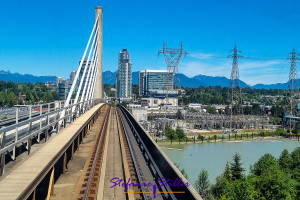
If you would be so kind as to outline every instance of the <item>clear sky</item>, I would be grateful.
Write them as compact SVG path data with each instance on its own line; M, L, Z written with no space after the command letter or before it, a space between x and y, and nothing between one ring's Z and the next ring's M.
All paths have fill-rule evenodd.
M190 77L199 74L230 77L231 61L227 56L235 44L242 51L242 55L249 59L239 59L240 76L242 80L251 85L259 83L267 84L287 81L290 64L286 58L294 48L300 52L300 3L296 0L190 0L130 0L126 1L112 0L20 0L8 1L0 0L0 69L36 75L54 75L68 78L70 71L77 69L79 60L81 58L94 22L94 7L98 5L103 6L103 70L117 71L118 53L122 48L127 48L130 53L134 71L150 68L155 69L165 69L166 67L163 56L157 56L158 50L162 48L163 39L167 42L169 47L177 47L182 40L184 49L190 53L180 64L180 71Z

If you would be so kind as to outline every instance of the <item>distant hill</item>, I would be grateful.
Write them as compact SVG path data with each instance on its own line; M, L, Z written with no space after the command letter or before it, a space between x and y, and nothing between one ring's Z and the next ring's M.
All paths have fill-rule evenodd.
M49 81L56 82L57 77L55 76L35 76L30 74L26 74L12 73L10 71L6 71L2 70L0 72L0 80L6 81L19 82L23 83L24 82L36 83L37 82L47 82Z
M190 78L183 74L179 74L181 86L186 87L193 87L191 88L202 86L214 86L229 87L230 79L223 77L218 76L214 77L215 76L197 75ZM12 73L9 71L0 70L0 80L6 81L19 82L28 82L32 83L41 82L47 82L49 81L56 82L57 76L35 76L30 74L26 74ZM286 89L288 84L289 83L280 83L267 85L265 84L257 84L253 86L248 86L245 82L241 81L241 87L249 87L257 89ZM116 72L106 71L103 74L103 82L110 84L115 84L116 78ZM138 84L138 76L139 72L132 72L132 84Z
M115 84L116 78L116 72L106 71L104 72L103 73L103 83L104 83L113 84L111 85Z
M202 75L198 75L191 78L190 78L183 74L179 74L181 86L186 87L190 87L209 86L215 86L219 85L223 87L228 87L230 82L230 80L225 77L215 77ZM104 83L115 84L116 72L106 71L104 72L103 73L103 81ZM132 72L132 83L134 84L138 84L138 78L139 72ZM241 81L241 86L244 87L249 87L245 82Z
M201 80L203 82L204 86L217 86L228 87L230 84L230 79L229 79L225 77L215 76L217 77L202 75L197 75L191 78L194 79ZM245 82L241 81L240 82L241 87L250 87Z
M277 83L275 84L266 85L262 84L257 84L253 86L252 87L252 88L259 89L287 89L288 87L288 83Z
M230 84L230 79L223 77L218 76L214 77L215 76L197 75L195 76L190 78L183 74L179 74L181 85L181 86L194 88L195 87L204 86L208 87L209 86L215 86L228 87ZM257 84L253 86L249 86L249 85L242 81L240 81L241 87L249 87L257 89L286 89L287 87L287 83L280 83L267 85L263 84ZM104 83L115 84L115 82L116 72L106 71L104 72L103 73L103 81ZM138 84L138 76L139 72L133 72L132 75L132 83L134 84Z

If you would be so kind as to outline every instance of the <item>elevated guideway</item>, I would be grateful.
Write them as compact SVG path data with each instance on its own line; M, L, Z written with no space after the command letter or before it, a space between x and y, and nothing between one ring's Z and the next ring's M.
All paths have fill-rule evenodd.
M54 182L59 176L62 173L67 169L67 163L72 158L74 153L79 146L89 129L99 116L103 115L104 111L107 110L107 106L103 104L98 104L85 113L70 125L64 129L43 147L30 157L25 162L18 166L0 182L0 199L32 199L44 197L45 198L45 190L48 191L48 189L53 187ZM48 188L45 186L45 182L48 182Z

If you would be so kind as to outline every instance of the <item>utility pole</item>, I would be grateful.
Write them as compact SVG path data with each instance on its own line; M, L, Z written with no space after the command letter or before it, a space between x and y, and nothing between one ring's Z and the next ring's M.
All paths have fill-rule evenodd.
M168 77L166 81L165 82L166 100L164 122L164 127L163 127L165 130L166 117L167 107L169 103L169 91L173 91L174 85L178 84L178 91L180 91L180 82L178 66L182 55L186 55L188 54L187 52L183 50L183 48L182 41L177 49L173 48L168 48L164 40L163 42L163 49L161 50L159 50L158 54L163 54L167 65ZM175 82L174 84L173 74L175 74ZM178 104L177 106L177 112L178 110Z
M242 109L242 105L241 90L239 73L238 62L238 58L239 58L243 57L238 54L241 52L241 51L236 48L236 44L234 48L234 49L229 52L232 52L232 54L227 57L229 57L233 58L231 75L230 78L230 88L229 86L230 94L230 99L231 105L230 112L230 132L232 129L232 124L233 106L236 105L237 105L235 114L241 114L242 114L242 110L241 113L240 113L240 109L237 107L239 103Z
M290 54L292 55L287 59L291 60L291 64L289 76L288 86L288 90L290 94L290 104L291 108L290 115L290 135L292 132L291 133L292 126L292 118L294 113L293 112L293 101L294 97L298 97L299 91L298 75L297 74L296 60L299 60L299 58L297 58L297 54L294 48Z

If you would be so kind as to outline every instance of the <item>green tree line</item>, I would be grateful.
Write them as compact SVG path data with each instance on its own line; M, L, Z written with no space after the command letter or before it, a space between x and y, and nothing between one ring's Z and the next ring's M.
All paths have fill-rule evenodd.
M57 95L57 89L48 87L43 83L22 83L12 82L0 81L0 106L3 107L11 107L17 104L34 104L42 102L51 102L55 100L57 100L58 96ZM24 100L23 102L19 97L19 95L25 95Z
M268 153L262 156L254 165L250 167L250 175L245 175L241 157L239 154L234 155L232 162L226 164L225 168L222 174L217 177L214 184L209 183L207 170L202 169L198 176L197 180L195 184L196 189L203 199L208 200L218 200L222 199L235 200L255 200L259 199L264 200L282 199L295 200L300 199L300 147L299 147L289 154L288 150L284 149L278 159Z

